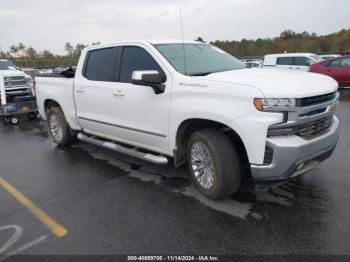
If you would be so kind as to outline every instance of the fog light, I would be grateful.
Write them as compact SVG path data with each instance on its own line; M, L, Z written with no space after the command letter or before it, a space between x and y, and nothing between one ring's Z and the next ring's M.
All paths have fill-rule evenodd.
M337 109L337 104L335 104L331 106L330 109L331 112L335 113Z

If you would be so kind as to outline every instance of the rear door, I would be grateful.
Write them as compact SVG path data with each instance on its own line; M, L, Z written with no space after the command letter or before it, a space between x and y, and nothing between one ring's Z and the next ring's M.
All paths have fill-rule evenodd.
M77 118L83 128L86 132L106 137L115 137L115 129L113 125L115 121L115 112L113 109L116 102L113 92L115 91L115 67L118 47L109 47L107 48L91 50L86 55L85 63L81 74L74 84L74 94L76 106L76 110Z
M161 63L148 47L140 45L134 45L132 46L124 46L122 52L118 66L119 72L118 81L114 106L116 128L120 140L132 144L136 144L148 149L168 153L168 136L171 88L172 82L172 77ZM131 82L132 73L139 70L156 70L166 78L165 87L165 92L160 94L155 94L154 90L148 86L133 85Z

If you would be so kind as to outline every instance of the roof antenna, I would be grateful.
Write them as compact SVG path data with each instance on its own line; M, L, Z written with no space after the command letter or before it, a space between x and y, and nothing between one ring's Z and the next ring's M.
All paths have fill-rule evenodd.
M182 13L181 4L179 7L180 16L181 26L182 42L183 53L184 63L184 67L185 75L187 75L186 57L185 46L184 37L183 22Z

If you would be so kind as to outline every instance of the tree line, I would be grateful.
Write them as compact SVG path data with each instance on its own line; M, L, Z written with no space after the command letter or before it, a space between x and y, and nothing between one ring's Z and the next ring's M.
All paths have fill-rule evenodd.
M291 30L284 30L278 37L272 38L259 38L255 40L249 39L243 39L240 41L219 40L210 43L237 57L249 57L262 56L271 53L294 52L307 52L316 53L339 52L350 51L350 29L343 29L341 31L327 35L319 36L315 33L304 32L298 33ZM57 55L48 50L38 51L32 47L28 47L22 43L10 46L8 50L3 50L0 46L0 58L5 58L11 60L21 67L35 67L40 68L76 65L82 50L88 45L80 43L73 45L68 42L64 45L65 55ZM99 41L91 44L92 45L99 44Z
M74 46L71 43L67 42L64 47L66 54L64 55L59 55L55 54L48 50L38 51L31 46L27 47L24 43L20 43L10 46L8 50L4 51L0 46L0 59L6 59L10 60L20 67L48 68L51 67L63 67L76 65L80 56L82 50L89 45L79 43ZM100 42L95 42L90 45L100 44Z
M350 29L344 30L327 35L319 36L315 33L309 33L305 31L301 33L297 33L291 30L286 30L281 33L279 37L273 38L264 38L266 39L259 38L255 40L242 39L241 41L222 41L218 40L211 43L216 46L237 57L241 57L264 56L264 54L290 52L288 53L299 52L321 53L340 52L350 51Z

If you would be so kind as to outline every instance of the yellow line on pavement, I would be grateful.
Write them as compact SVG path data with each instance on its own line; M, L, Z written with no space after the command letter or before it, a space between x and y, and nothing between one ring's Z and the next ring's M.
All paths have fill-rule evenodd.
M1 186L7 191L23 205L27 208L44 224L58 237L62 237L64 236L68 233L67 229L62 226L59 224L52 218L48 215L41 209L38 207L29 199L21 193L9 183L4 179L0 176L0 186Z

